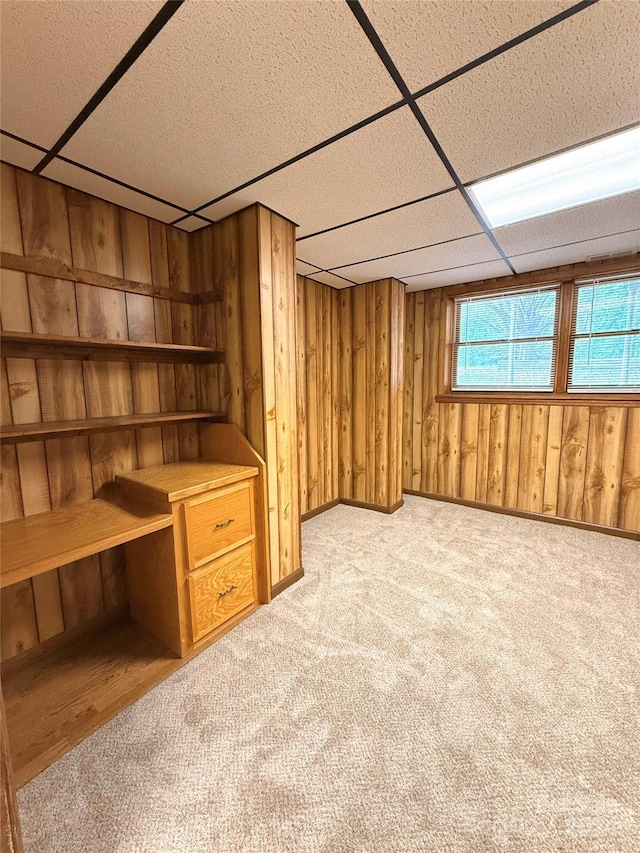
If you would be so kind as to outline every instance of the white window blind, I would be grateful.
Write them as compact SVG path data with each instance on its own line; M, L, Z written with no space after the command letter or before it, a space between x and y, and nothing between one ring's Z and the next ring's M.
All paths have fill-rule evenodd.
M452 367L452 390L531 391L552 391L554 386L559 306L558 284L521 290L459 298L455 300L455 322Z
M640 392L640 273L634 276L578 281L576 285L572 322L568 390L576 392L588 390L595 391L627 390Z

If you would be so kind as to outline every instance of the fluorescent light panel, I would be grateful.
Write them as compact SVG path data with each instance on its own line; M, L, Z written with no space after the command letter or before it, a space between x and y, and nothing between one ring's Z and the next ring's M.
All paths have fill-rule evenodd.
M640 189L640 126L628 130L477 183L469 189L492 229Z

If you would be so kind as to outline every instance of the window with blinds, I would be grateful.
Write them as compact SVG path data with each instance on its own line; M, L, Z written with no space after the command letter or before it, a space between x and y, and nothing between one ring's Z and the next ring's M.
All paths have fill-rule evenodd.
M577 282L572 319L568 391L606 391L622 389L640 392L640 274L633 277Z
M455 300L455 324L452 361L452 391L553 391L557 348L559 304L559 290L557 285L522 290L459 298Z

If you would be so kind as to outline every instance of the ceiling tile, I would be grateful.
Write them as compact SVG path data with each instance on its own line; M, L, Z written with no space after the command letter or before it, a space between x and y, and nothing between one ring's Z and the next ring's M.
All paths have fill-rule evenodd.
M66 147L64 153L103 172L193 209L399 100L399 92L345 3L300 1L293 3L186 2Z
M138 0L134 3L123 0L66 0L62 2L25 2L21 0L4 0L0 4L2 28L1 40L2 108L2 128L48 148L54 143L89 100L163 6L161 0Z
M28 170L32 170L40 161L45 154L41 151L31 146L13 139L4 135L0 136L0 158L4 161Z
M362 0L363 7L399 70L412 91L422 88L550 18L572 5L571 0L529 0L525 3L520 0L475 0L471 3L454 0Z
M309 278L316 281L330 286L337 289L341 289L353 286L353 282L339 276L338 275L334 275L328 272L316 273L306 276Z
M42 172L44 176L64 184L78 189L163 222L171 222L183 213L183 211L149 198L133 190L128 189L76 166L55 158Z
M500 260L465 266L454 269L440 271L414 277L407 277L402 280L407 286L407 292L434 288L444 286L478 281L512 275L505 262Z
M622 253L629 254L640 252L640 228L632 231L625 233L543 250L518 256L511 257L511 262L518 273L577 263L592 259L596 256ZM637 263L640 268L640 255Z
M521 254L582 240L586 240L629 230L636 227L640 221L640 191L619 196L497 229L494 234L507 255Z
M175 223L175 227L188 232L193 232L209 225L210 223L196 216L190 216L185 219Z
M377 121L304 159L202 211L207 216L218 219L257 201L287 211L287 215L300 224L297 236L302 236L452 187L452 180L407 106Z
M637 59L640 22L640 3L623 0L602 0L554 27L465 74L417 101L462 181L474 180L575 145L637 122L640 84L640 64Z
M418 203L314 237L298 241L298 253L311 263L316 263L324 268L337 268L357 261L378 258L384 255L418 248L459 237L472 235L480 230L479 224L458 192L450 192L432 199Z
M303 276L307 276L313 273L318 273L319 268L313 265L307 263L298 259L296 261L296 270L298 274Z
M335 269L337 273L360 283L388 277L403 278L408 276L456 267L469 263L476 263L500 258L499 254L485 234L474 236L439 244L434 246L381 259Z

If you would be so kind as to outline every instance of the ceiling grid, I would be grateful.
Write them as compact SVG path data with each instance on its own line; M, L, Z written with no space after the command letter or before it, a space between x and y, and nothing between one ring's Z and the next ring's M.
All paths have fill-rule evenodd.
M234 2L198 3L182 0L72 0L31 4L8 0L2 3L2 159L192 232L257 201L298 222L299 272L337 288L392 274L413 290L500 276L583 260L594 255L640 250L640 193L635 192L497 229L489 227L467 191L474 182L639 124L637 57L640 5L619 0L544 0L460 3L455 0L302 0L295 4Z

